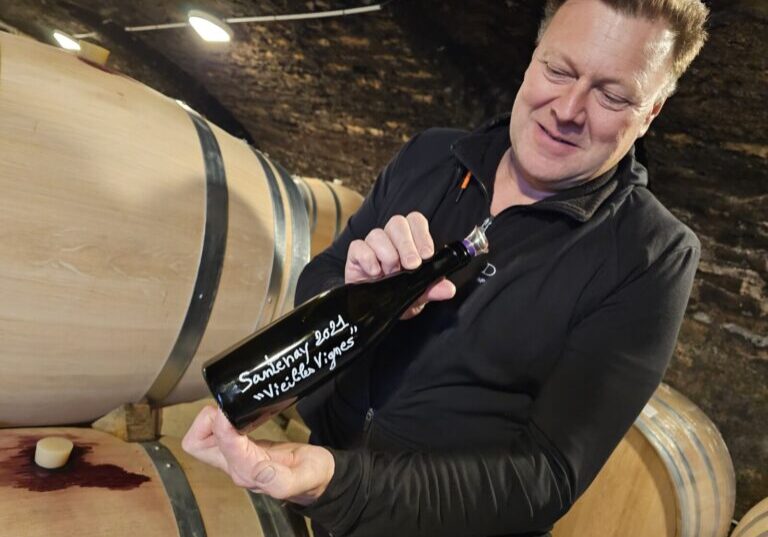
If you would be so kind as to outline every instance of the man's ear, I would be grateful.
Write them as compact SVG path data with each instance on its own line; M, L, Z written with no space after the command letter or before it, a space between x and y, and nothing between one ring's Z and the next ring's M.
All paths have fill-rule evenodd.
M643 137L646 133L652 122L658 115L662 109L666 101L666 97L657 101L656 101L649 112L645 118L644 123L639 134L638 138Z

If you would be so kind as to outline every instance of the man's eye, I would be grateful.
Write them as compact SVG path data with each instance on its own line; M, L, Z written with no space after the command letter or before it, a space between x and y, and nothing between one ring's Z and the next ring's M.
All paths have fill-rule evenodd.
M545 67L548 73L555 76L560 77L565 77L570 76L568 73L550 65L549 63L545 63Z
M604 99L610 104L616 106L622 106L628 104L627 100L621 97L616 96L606 92L602 92Z

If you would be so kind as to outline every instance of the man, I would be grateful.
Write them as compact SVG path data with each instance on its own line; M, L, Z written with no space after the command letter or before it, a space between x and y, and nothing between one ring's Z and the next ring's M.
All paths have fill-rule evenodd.
M536 49L508 119L496 121L474 133L434 128L412 139L382 173L361 210L351 218L342 236L305 268L297 292L297 302L343 282L358 282L418 266L440 244L462 237L491 215L489 254L425 292L376 351L348 368L299 405L318 446L256 443L238 434L213 407L202 411L184 439L185 450L229 473L237 485L293 502L316 523L316 532L356 536L544 535L586 489L659 384L672 353L699 258L699 240L648 192L646 170L634 160L633 142L643 136L704 41L707 10L699 0L549 0Z

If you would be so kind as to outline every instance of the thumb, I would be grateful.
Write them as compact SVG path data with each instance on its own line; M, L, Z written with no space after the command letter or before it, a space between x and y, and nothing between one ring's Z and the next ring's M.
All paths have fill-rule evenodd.
M255 487L252 488L255 492L264 493L276 499L285 499L304 491L299 491L293 470L287 466L270 460L266 460L257 464L253 471Z

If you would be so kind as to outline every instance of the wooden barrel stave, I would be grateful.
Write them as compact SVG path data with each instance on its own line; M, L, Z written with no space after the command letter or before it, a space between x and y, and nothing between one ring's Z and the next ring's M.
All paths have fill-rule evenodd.
M575 537L583 535L596 535L630 537L725 537L734 508L735 496L735 476L728 450L715 426L698 407L667 385L662 384L612 455L594 482L568 513L556 524L553 533L554 537Z
M291 253L285 257L290 264L286 263L282 271L283 279L280 296L276 306L276 312L272 320L276 319L292 309L296 285L302 269L309 261L311 253L311 242L308 218L299 189L287 171L277 163L270 160L269 164L274 174L279 180L281 191L290 209L287 213L287 220L286 225L292 229L285 247Z
M741 519L731 535L731 537L768 537L768 498L765 498L749 510Z
M672 458L667 461L668 468L675 467L684 480L685 488L677 488L679 506L687 505L691 508L684 514L679 512L680 536L720 537L727 534L735 504L735 473L727 448L719 432L711 421L699 408L677 391L666 385L661 385L652 398L659 415L650 418L645 412L641 417L641 421L656 421L658 425L665 428L665 434L655 437L656 446L666 445L665 453L672 453Z
M311 244L311 256L313 257L323 251L343 230L349 218L362 204L363 198L360 194L336 182L325 181L315 178L293 176L295 181L301 193L308 216L312 239Z
M0 113L5 125L0 135L0 184L6 194L0 202L0 290L5 300L0 304L1 366L14 374L0 378L0 426L76 423L95 419L123 403L142 400L157 380L181 338L199 280L206 225L207 184L206 163L192 118L194 113L132 79L95 68L58 49L16 36L0 34ZM308 257L306 240L291 237L308 233L291 213L302 204L292 182L277 187L285 216L284 259L276 265L288 271L287 275L273 273L275 212L264 168L247 145L209 124L220 150L226 173L228 200L226 245L218 283L202 281L215 291L208 318L192 331L183 367L177 367L158 394L172 392L169 397L154 397L158 405L196 399L206 394L199 371L201 363L273 319L291 302L297 271ZM269 298L280 305L265 315ZM274 297L269 296L272 281L280 282Z
M241 166L249 162L247 158L255 158L258 165L239 170L243 185L243 193L235 199L244 206L237 213L242 221L242 227L229 231L227 241L233 235L240 238L244 249L237 251L245 254L226 259L217 304L211 314L210 322L194 359L171 394L162 400L163 405L192 401L208 393L199 370L205 361L259 328L268 324L292 308L295 289L300 271L309 259L309 239L307 219L298 188L275 164L243 142L231 139L214 126L219 140L223 140L222 151L225 161ZM239 291L255 288L261 290L258 296ZM271 235L272 241L263 241L262 237ZM254 208L250 200L263 204ZM233 183L230 193L240 185ZM250 227L257 221L261 227Z
M114 406L106 402L112 393L117 400L137 401L153 380L153 371L135 349L135 341L142 341L143 350L168 356L178 330L175 321L188 305L203 225L202 214L196 208L204 194L205 184L193 179L202 165L198 141L192 128L180 132L167 126L187 120L185 112L171 102L159 104L137 84L127 84L121 77L99 76L104 85L95 95L78 73L93 69L55 49L1 36L0 115L11 123L0 133L3 162L2 181L5 193L0 219L7 234L2 241L3 293L10 311L3 315L2 333L15 336L3 349L3 369L15 371L16 389L0 407L14 410L14 415L0 419L34 423L40 413L49 414L45 421L70 420L55 387L75 382L84 372L90 377L88 403L104 413ZM153 102L160 126L145 145L123 140L107 123L107 116L126 125L126 130L144 132L146 128L135 111ZM100 133L87 143L68 131L81 120L78 107L69 105L83 92L101 104L101 111L81 136ZM149 174L130 161L140 149L148 151L147 160L161 153L196 156L185 162L160 159ZM173 196L179 201L161 212L152 200L163 200ZM87 371L77 364L84 354L101 358L89 360ZM123 318L109 322L116 307ZM71 66L74 77L62 73L63 66ZM182 221L186 233L173 233ZM29 101L41 103L39 108L28 107ZM108 224L117 218L120 225ZM60 82L74 78L69 85Z

